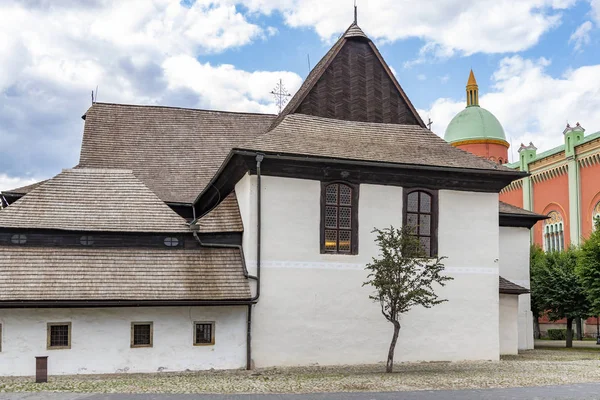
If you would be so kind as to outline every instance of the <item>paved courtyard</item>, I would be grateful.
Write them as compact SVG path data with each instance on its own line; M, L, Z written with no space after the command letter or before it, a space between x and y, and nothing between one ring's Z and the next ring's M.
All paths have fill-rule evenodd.
M469 400L473 399L492 400L534 399L539 400L562 399L598 399L600 391L600 383L585 384L518 388L473 390L437 391L422 391L375 393L340 393L285 395L281 394L216 395L200 395L196 394L180 395L132 394L79 394L57 393L26 393L0 394L0 400L155 400L364 400Z
M566 348L566 341L560 340L535 340L535 347L538 348L548 347L557 348ZM573 344L573 348L578 348L595 349L600 350L600 345L597 345L595 340L575 341L574 339Z

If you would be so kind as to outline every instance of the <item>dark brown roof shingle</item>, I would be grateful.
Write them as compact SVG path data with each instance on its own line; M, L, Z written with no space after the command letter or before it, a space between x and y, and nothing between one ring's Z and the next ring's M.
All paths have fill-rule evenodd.
M233 192L228 196L213 210L198 220L196 224L199 226L199 232L202 233L238 232L243 232L244 228L239 209L237 199L235 192Z
M499 279L499 292L503 294L525 294L530 292L529 290L510 281L500 276Z
M524 209L504 202L500 201L499 208L500 213L517 215L517 216L538 217L542 219L547 218L544 216Z
M284 118L282 122L270 131L240 146L240 149L268 152L355 160L443 167L449 167L507 171L515 171L454 147L429 130L416 125L387 124L338 120L299 114L290 114Z
M182 203L191 204L212 178L232 148L265 132L275 116L271 115L212 111L166 107L95 103L87 112L79 166L90 168L116 168L129 169L162 200L168 203Z
M128 232L190 232L189 228L185 220L176 213L159 198L128 170L102 169L70 169L45 182L5 209L0 212L0 227L9 228L23 228L54 229L76 231Z
M228 248L203 248L199 250L164 250L129 248L81 248L0 246L0 302L13 301L122 300L204 300L247 299L251 297L248 281L245 277L240 250Z

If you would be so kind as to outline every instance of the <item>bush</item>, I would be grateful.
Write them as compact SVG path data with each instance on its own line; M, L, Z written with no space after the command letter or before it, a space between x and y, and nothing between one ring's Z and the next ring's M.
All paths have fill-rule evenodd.
M548 329L548 335L549 339L554 340L566 340L567 333L567 329Z

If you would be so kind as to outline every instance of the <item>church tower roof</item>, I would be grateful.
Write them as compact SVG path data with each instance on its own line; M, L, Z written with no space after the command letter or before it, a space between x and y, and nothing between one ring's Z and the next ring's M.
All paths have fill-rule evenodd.
M444 138L448 142L455 144L470 142L471 143L496 143L508 148L508 144L503 127L495 116L491 112L479 106L479 96L478 85L473 70L471 70L469 76L466 87L467 103L467 107L453 118L447 127Z
M356 19L311 71L299 89L272 124L271 129L276 127L287 115L297 113L342 120L382 123L390 123L426 126L375 45L359 26Z

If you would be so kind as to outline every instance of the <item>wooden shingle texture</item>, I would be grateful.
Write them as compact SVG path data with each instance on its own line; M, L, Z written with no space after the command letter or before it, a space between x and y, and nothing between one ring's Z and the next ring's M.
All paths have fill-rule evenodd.
M544 216L528 210L500 201L499 204L499 212L502 214L509 214L518 216L539 217L544 218Z
M300 114L290 114L284 118L282 122L269 132L243 145L240 149L277 153L355 160L431 166L438 167L450 167L515 172L510 169L452 146L429 130L416 125L387 124L337 120Z
M242 221L235 192L232 192L213 210L198 220L196 224L199 226L199 233L241 232L244 230Z
M303 84L271 126L272 129L288 115L296 113L346 120L372 122L411 124L425 126L419 115L374 44L354 22L311 71Z
M205 248L198 250L164 250L125 248L87 248L0 246L0 302L7 301L116 300L204 300L247 299L251 297L248 281L245 277L240 251L236 249Z
M530 292L529 290L506 279L500 276L499 279L499 292L503 294L525 294Z
M102 169L70 169L63 172L34 189L0 213L0 227L7 228L52 229L88 232L92 231L115 232L190 232L189 228L185 220L169 207L128 170Z
M114 168L129 169L164 202L191 204L217 171L232 148L265 132L274 119L273 115L212 111L166 107L126 105L96 103L87 111L79 167L91 168Z

